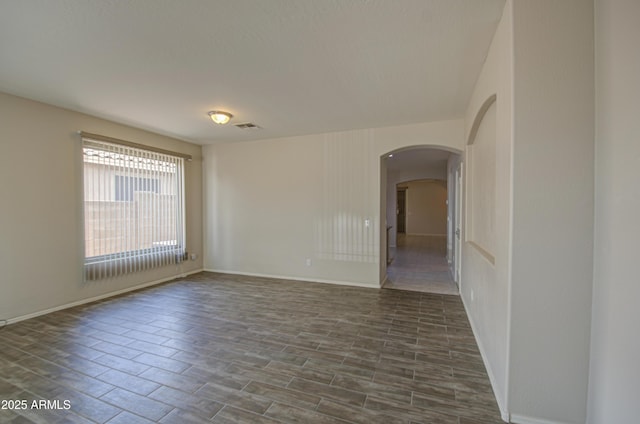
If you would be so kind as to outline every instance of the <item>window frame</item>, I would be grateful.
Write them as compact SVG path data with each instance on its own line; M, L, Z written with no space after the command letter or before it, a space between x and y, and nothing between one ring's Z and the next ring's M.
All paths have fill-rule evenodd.
M185 155L178 154L172 155L166 151L127 142L121 144L112 142L117 139L101 140L81 134L82 178L82 228L84 281L92 281L118 277L123 275L171 265L178 265L187 258L186 247L185 167ZM175 191L175 202L170 206L163 208L172 210L174 214L168 213L156 221L165 221L172 216L171 225L163 228L170 233L175 230L175 240L151 240L151 247L143 247L139 244L133 249L123 249L110 253L88 256L87 242L88 238L87 212L86 165L90 163L107 168L112 165L113 179L113 198L104 202L122 203L131 202L131 200L116 200L115 186L117 177L123 175L115 170L118 166L112 164L108 165L100 160L87 161L87 149L106 152L105 156L113 155L108 160L123 161L121 165L126 162L128 156L155 160L158 168L171 164L175 166L176 175L172 177ZM134 165L128 165L131 169L135 168L134 172L126 177L133 178L155 180L155 190L151 191L143 190L142 193L151 193L159 195L168 195L161 192L161 182L157 170L149 176ZM172 160L162 163L162 158L166 156ZM110 172L101 169L96 172ZM136 227L135 232L141 231ZM138 215L137 220L142 221ZM128 186L124 191L129 191Z

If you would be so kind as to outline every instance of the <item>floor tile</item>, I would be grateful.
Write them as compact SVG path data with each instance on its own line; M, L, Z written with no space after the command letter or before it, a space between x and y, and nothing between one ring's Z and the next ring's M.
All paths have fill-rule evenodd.
M270 418L254 413L230 406L226 406L210 421L215 424L282 424L281 421Z
M174 408L165 404L120 388L116 388L99 399L101 400L150 420L158 420L168 414Z
M19 423L183 423L200 422L227 423L381 423L484 424L500 422L500 416L486 371L459 296L397 290L381 290L202 272L172 282L10 325L0 330L0 395L41 399L69 399L71 411L7 413L0 421Z

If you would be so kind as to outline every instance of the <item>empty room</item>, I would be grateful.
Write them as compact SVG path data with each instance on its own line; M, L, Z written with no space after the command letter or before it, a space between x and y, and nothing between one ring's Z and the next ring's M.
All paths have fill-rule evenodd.
M632 0L84 0L0 0L0 423L286 423L598 424L640 422L640 336L633 326L640 320L637 241L640 237L640 111L639 2Z

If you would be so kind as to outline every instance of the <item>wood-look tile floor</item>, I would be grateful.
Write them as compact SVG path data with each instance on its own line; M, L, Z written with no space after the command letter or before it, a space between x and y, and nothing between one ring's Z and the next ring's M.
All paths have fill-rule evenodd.
M202 273L133 293L23 321L0 329L0 400L27 400L27 409L0 409L0 422L9 423L242 423L427 423L476 424L501 422L491 387L459 297L392 290L381 290L208 273ZM42 409L33 408L32 400L52 401Z

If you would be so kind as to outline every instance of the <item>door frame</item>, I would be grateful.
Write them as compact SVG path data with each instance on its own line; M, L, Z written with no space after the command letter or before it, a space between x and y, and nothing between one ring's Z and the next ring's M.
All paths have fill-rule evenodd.
M454 173L455 201L453 218L454 216L453 257L453 278L459 287L461 278L462 248L463 231L462 218L462 204L463 198L462 194L463 180L463 162L460 161Z
M400 226L398 218L400 214L399 205L399 199L398 194L403 191L404 206L403 204L404 214L403 231L406 235L407 213L407 187L399 187L396 184L396 214L395 218L396 224L396 240L397 238L397 234L400 233Z
M381 287L386 282L387 276L387 243L389 243L389 231L392 222L397 225L397 216L394 212L392 217L388 215L393 212L387 209L387 192L388 186L387 173L387 160L393 157L395 153L406 150L423 149L443 150L458 156L458 166L460 166L460 177L453 185L459 195L460 200L456 203L460 206L458 221L454 223L461 233L458 252L452 248L452 254L455 258L456 264L454 269L450 268L453 275L455 268L459 270L455 272L454 279L459 288L460 285L462 256L463 255L462 242L464 231L464 222L463 218L464 214L463 205L464 180L462 177L462 164L464 161L464 151L453 147L434 144L418 144L416 145L409 145L394 149L381 154L379 158L380 197L379 195L380 227L378 238L378 242L380 247L379 276L379 282ZM456 177L448 170L447 175L447 182ZM397 202L394 198L394 206L393 211L395 212ZM455 213L451 214L455 222L456 219ZM447 238L452 237L450 232L448 231ZM394 187L394 195L398 187ZM454 267L453 260L450 266Z

